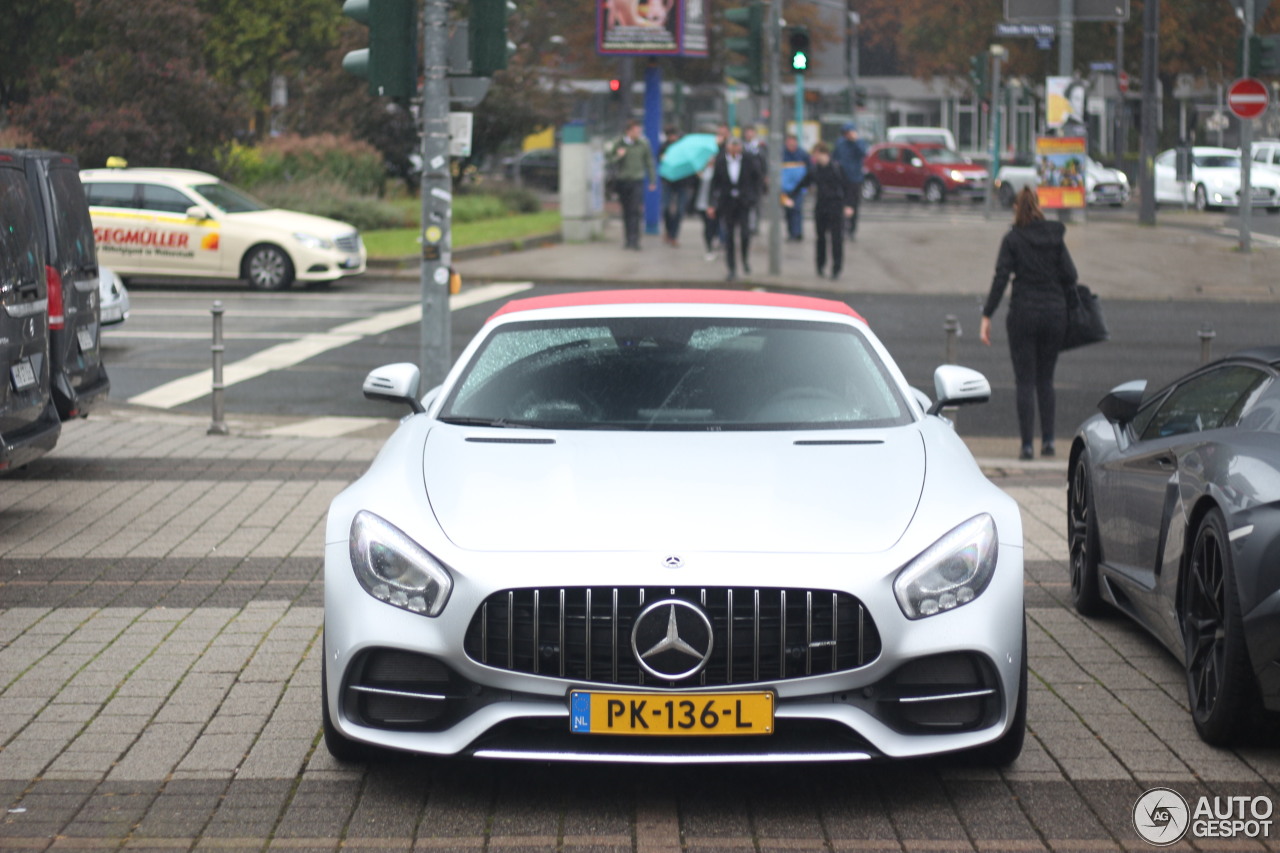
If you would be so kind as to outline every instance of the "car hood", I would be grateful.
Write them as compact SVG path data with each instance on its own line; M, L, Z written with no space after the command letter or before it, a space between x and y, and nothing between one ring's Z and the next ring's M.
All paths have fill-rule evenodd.
M280 209L225 214L230 221L276 231L303 232L322 237L333 237L349 234L356 230L354 226L340 221L304 213Z
M853 432L660 432L483 430L437 425L427 436L423 460L428 501L443 532L457 547L483 551L680 551L848 553L879 553L893 546L907 529L919 503L926 471L923 438L915 427Z

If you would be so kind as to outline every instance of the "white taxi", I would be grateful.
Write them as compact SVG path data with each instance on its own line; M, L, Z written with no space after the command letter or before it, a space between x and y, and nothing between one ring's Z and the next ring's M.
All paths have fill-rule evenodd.
M81 177L89 203L99 259L123 276L242 278L255 290L279 290L294 282L326 282L365 272L366 252L358 231L351 225L323 217L267 207L243 191L207 173L180 169L110 168L81 171Z

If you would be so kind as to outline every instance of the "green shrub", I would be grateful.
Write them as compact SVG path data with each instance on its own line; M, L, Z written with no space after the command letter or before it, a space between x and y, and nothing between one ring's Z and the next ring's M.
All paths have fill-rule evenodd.
M542 204L537 194L530 189L510 186L506 186L494 192L512 213L535 213L542 211Z
M386 178L382 155L369 143L342 136L321 134L308 137L285 135L264 140L259 146L249 147L233 144L224 155L224 168L230 180L256 191L262 185L314 180L334 182L357 194L375 194L381 191Z
M488 195L460 195L453 198L452 218L454 222L463 223L498 218L508 215L509 210L500 198Z
M382 200L374 196L353 194L341 183L333 179L313 178L289 182L264 183L254 187L254 194L263 202L272 206L326 217L349 223L362 231L391 228L416 227L419 217L415 214L411 215L403 207Z

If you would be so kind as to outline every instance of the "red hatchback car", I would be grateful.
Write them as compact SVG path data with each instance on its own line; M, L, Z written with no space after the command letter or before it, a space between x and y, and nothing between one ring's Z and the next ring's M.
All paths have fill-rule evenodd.
M886 194L918 196L931 203L940 203L953 195L977 199L985 198L989 171L984 166L974 163L956 151L940 147L899 142L887 142L874 145L865 157L862 193L865 200L875 200Z

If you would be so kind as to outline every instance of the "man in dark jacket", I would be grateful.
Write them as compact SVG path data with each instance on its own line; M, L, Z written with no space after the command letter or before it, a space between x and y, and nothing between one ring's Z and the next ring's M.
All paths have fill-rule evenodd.
M860 141L856 125L848 123L843 126L842 137L834 149L833 158L840 166L851 187L850 204L852 211L848 219L848 232L852 238L856 231L860 206L863 177L863 166L867 151L865 145Z
M843 263L844 217L852 212L850 198L851 188L840 165L832 160L829 150L825 143L819 142L813 148L812 163L792 194L787 194L787 201L794 205L794 197L800 197L804 189L812 185L816 190L814 214L816 236L816 269L819 276L824 274L828 238L831 244L832 280L839 278Z
M708 216L720 220L725 248L729 282L736 279L736 251L735 238L740 236L742 266L745 273L750 274L749 256L750 236L750 213L758 202L763 181L763 170L759 159L743 150L742 140L730 136L723 152L717 156L714 166L710 190L710 205L707 210Z

